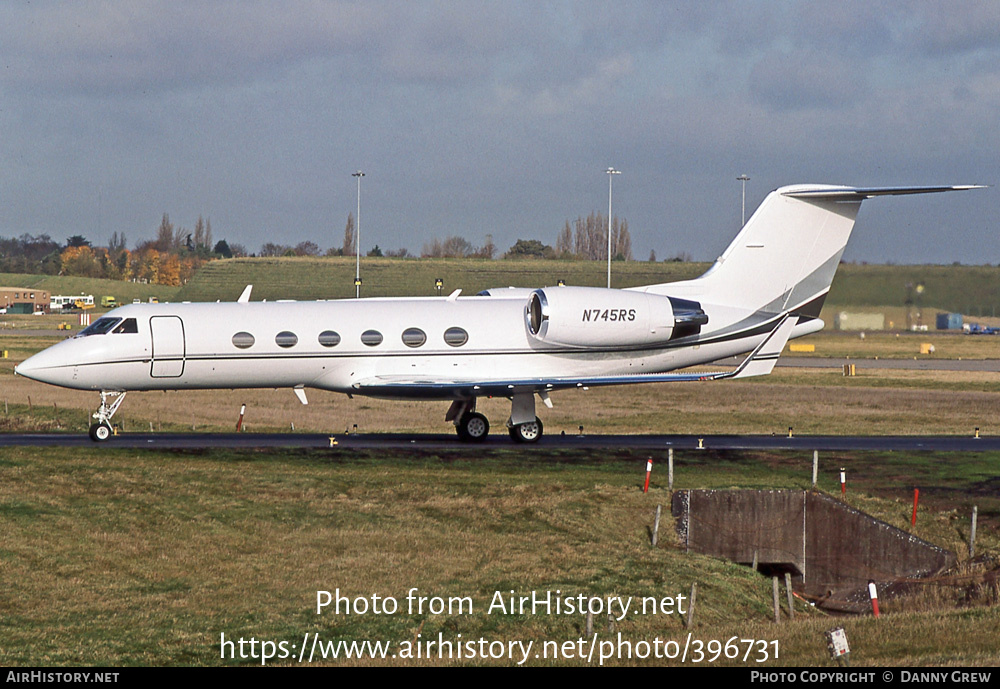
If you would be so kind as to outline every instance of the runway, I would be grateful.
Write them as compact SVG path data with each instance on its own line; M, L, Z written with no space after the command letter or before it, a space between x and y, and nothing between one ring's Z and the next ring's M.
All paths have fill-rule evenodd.
M0 433L0 447L51 447L104 449L110 452L120 449L183 450L227 449L325 449L335 452L358 450L370 451L382 449L447 450L557 450L666 450L670 448L686 450L743 450L973 452L1000 451L1000 436L983 437L965 436L896 436L738 435L547 435L536 445L515 443L505 436L497 434L478 444L462 443L452 434L368 434L334 435L297 433L139 433L119 435L102 444L92 442L86 434L38 433Z

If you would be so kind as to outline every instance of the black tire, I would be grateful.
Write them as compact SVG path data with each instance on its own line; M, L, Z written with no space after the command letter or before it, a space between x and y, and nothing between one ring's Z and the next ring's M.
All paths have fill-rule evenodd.
M96 442L106 442L113 434L111 426L106 423L94 423L89 430L89 434L91 439Z
M488 420L484 415L476 412L464 414L457 427L457 431L460 439L466 442L483 442L488 435L490 427Z
M525 443L535 443L543 436L543 423L537 416L534 421L509 427L509 433L512 439L518 442Z

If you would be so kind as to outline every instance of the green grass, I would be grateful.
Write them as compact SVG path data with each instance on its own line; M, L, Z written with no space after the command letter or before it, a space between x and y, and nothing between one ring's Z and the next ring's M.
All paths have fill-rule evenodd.
M587 261L502 260L463 259L401 259L379 258L362 260L363 296L436 296L435 279L443 279L443 296L461 288L464 295L472 295L484 289L512 286L537 287L555 284L560 278L570 285L602 286L606 284L606 263ZM198 301L235 300L247 284L254 284L253 299L294 299L345 298L354 296L355 262L349 258L302 258L234 259L211 262L198 271L177 296L178 300ZM613 264L613 287L627 287L696 277L707 268L707 264L630 262Z
M978 316L1000 316L1000 266L927 265L909 266L842 264L838 270L827 303L839 306L860 306L903 305L908 296L907 285L925 285L919 300L924 307L932 307L946 311ZM928 324L933 328L934 322Z
M606 264L599 261L579 261L367 258L362 260L363 296L435 295L435 279L442 278L444 295L460 287L467 296L483 289L509 286L536 287L551 285L562 279L569 285L600 286L606 285ZM936 309L988 316L1000 314L1000 266L908 266L844 264L838 270L827 303L838 310L854 307L903 307L908 295L906 284L923 284L925 288L920 300L929 320ZM341 298L354 296L355 262L349 258L300 258L234 259L211 262L196 273L175 299L196 301L237 298L246 284L254 284L254 298L279 299ZM706 263L652 263L635 261L614 263L612 270L613 287L628 287L697 277L710 266Z
M249 258L212 261L199 270L187 285L180 288L76 277L0 273L0 285L30 287L59 294L115 295L119 303L156 296L162 301L211 301L237 298L246 284L254 284L254 298L279 299L341 298L354 296L355 261L348 257L326 258L303 257L299 258ZM906 285L924 285L919 301L925 311L925 319L933 328L933 315L937 310L989 317L1000 316L1000 266L926 265L912 266L841 264L826 304L836 310L866 307L901 309L909 296L915 298ZM442 278L445 294L460 288L467 295L488 288L511 286L537 287L555 284L561 278L571 285L602 286L606 284L606 264L599 261L363 258L362 262L363 294L367 296L435 295L435 279ZM612 273L614 287L626 287L695 278L709 268L709 263L654 263L635 261L614 263Z
M770 582L744 567L680 551L668 515L661 524L661 547L651 548L647 537L656 505L670 503L659 453L649 494L641 491L646 454L459 449L437 454L323 451L224 451L164 453L104 448L75 451L12 449L0 461L0 584L7 593L0 600L0 664L214 665L238 662L220 659L220 637L299 642L305 632L318 632L325 640L449 638L564 642L582 637L583 617L486 612L495 593L559 590L565 594L677 597L699 584L695 639L753 638L779 641L780 657L772 665L826 665L821 632L840 623L848 627L853 665L988 664L995 662L995 632L1000 610L974 600L957 609L954 602L968 592L962 584L915 610L886 601L884 619L829 619L807 606L798 607L796 621L775 625L770 620ZM809 459L786 453L691 453L677 454L677 487L809 487ZM935 481L956 492L937 512L922 512L916 535L952 548L961 543L961 493L973 492L998 457L929 456L911 459L913 479ZM822 458L822 489L837 490L836 468L847 465L852 484L848 500L895 524L909 516L897 475L909 466L903 456L859 454ZM349 597L391 596L401 603L394 615L315 614L316 591L337 589ZM632 614L615 626L629 640L686 639L679 616ZM406 593L414 586L425 596L471 597L473 612L418 615L405 609ZM980 523L980 548L995 554L999 543L994 525ZM613 638L601 618L594 627L602 641ZM437 664L397 660L387 664Z

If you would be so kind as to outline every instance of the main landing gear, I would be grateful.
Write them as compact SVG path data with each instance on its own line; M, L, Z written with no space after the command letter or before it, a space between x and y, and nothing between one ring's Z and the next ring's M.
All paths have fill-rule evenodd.
M127 394L123 391L101 391L101 403L99 409L92 415L96 422L90 426L89 433L90 438L96 442L103 442L108 440L114 433L110 420L118 409ZM109 398L113 399L109 405Z
M483 442L487 438L490 428L489 420L482 414L475 411L476 399L458 400L453 402L446 416L446 421L451 421L455 424L458 437L464 442ZM534 413L534 403L533 396L518 395L513 401L511 418L508 419L507 426L510 437L516 442L527 443L535 443L543 436L543 423ZM514 423L515 414L520 419L528 419L518 423Z

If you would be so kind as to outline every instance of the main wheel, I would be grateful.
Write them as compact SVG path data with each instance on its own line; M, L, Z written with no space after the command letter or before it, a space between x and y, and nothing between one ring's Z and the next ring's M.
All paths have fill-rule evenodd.
M516 425L509 427L509 433L511 438L518 442L527 443L534 443L538 441L543 434L543 424L537 416L534 421Z
M112 434L112 428L107 422L92 424L89 430L90 439L96 442L103 442L108 440Z
M464 441L471 442L481 442L485 440L488 435L490 426L487 418L482 414L475 412L464 414L457 427L458 436Z

